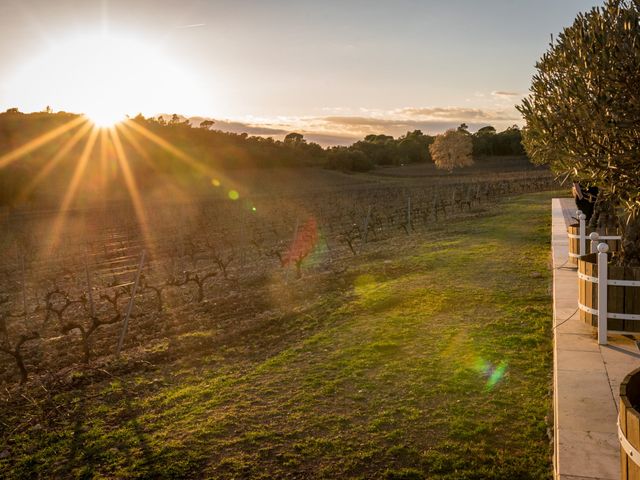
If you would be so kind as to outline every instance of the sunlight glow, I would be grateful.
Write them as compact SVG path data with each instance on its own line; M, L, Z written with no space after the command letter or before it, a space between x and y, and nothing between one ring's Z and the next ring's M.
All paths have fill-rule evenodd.
M54 110L60 109L77 113L84 113L97 127L109 127L125 119L127 114L134 115L141 112L151 115L161 112L187 112L197 110L205 98L211 96L197 85L196 78L192 76L156 44L133 36L112 32L95 34L81 33L71 34L52 43L50 47L35 55L6 80L16 102L26 110L39 110L50 104ZM41 81L44 73L47 82Z
M82 123L87 121L86 119L81 117L77 117L72 120L54 129L31 140L25 144L15 149L0 157L0 168L3 168L17 160L23 156L39 148Z
M211 167L197 160L173 145L169 142L138 123L128 119L118 126L128 127L142 136L147 138L185 164L189 166L201 174L206 177L213 178L213 185L217 187L223 183L230 185L234 184L230 180L219 172L214 171Z
M136 136L148 139L205 176L214 179L213 183L221 186L222 182L211 168L182 151L135 121L128 119L106 128L106 118L102 121L95 120L89 121L86 115L76 116L71 120L32 139L0 157L0 169L37 150L67 133L67 137L57 147L54 154L43 163L29 183L19 193L19 197L25 201L36 187L46 181L58 166L68 159L74 163L72 174L49 233L44 251L50 254L63 244L69 211L76 201L80 207L85 201L92 202L104 198L105 189L113 181L118 182L122 180L132 203L146 247L152 256L155 251L155 243L149 223L143 197L123 145L120 133L147 168L158 171L154 160L145 149ZM162 191L185 194L168 179L163 179ZM227 192L232 200L238 200L240 196L237 190L232 189ZM86 138L80 154L76 157L73 151ZM90 166L92 159L99 160L98 168ZM99 141L99 149L96 156L94 152ZM78 129L69 134L74 128Z
M123 147L116 127L112 127L108 130L115 149L117 159L119 163L127 189L133 205L147 248L154 252L154 245L149 228L148 221L139 189Z
M51 251L57 247L61 239L61 235L63 231L69 208L74 200L76 192L80 184L83 175L96 142L99 129L93 128L86 142L75 169L73 175L62 202L51 232L50 242L47 250Z
M109 128L121 122L125 119L125 116L115 110L111 111L103 106L102 106L86 111L85 115L90 122L99 128Z
M19 201L24 201L34 190L68 154L72 149L87 133L93 126L89 123L85 123L81 128L77 130L47 163L33 178L20 194Z

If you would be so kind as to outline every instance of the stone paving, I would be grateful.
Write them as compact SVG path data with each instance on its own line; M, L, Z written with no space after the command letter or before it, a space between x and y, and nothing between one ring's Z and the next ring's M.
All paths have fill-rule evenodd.
M554 462L555 478L562 480L578 480L599 479L616 480L620 478L620 450L617 434L617 420L620 384L628 373L640 366L640 352L633 340L617 335L610 335L606 346L598 346L595 330L580 321L577 309L578 299L577 270L568 265L568 239L566 229L576 209L572 199L552 199L553 304L554 310Z

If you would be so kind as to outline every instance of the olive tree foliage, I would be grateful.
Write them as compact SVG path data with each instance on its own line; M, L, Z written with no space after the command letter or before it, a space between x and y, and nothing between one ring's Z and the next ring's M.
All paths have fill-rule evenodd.
M523 143L530 158L537 164L549 164L556 173L599 186L601 194L622 207L623 243L621 263L627 265L640 265L640 0L609 0L605 5L578 15L572 26L565 28L537 63L529 94L518 107L528 125L524 128Z
M472 139L468 132L457 130L449 130L442 134L436 136L435 140L429 147L430 154L437 168L444 169L451 171L455 168L469 166L473 164L472 153L473 148Z

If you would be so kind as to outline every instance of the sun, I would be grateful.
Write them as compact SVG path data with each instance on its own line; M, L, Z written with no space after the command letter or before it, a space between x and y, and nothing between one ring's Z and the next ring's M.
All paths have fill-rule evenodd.
M150 115L175 112L186 113L194 110L208 96L194 75L170 54L169 48L161 43L145 37L112 32L70 34L53 42L16 71L8 83L21 107L31 105L34 111L50 104L54 109L85 114L97 127L109 127L139 113Z
M109 109L107 106L98 106L84 112L84 114L90 122L99 128L108 128L112 127L126 119L126 115L120 112Z

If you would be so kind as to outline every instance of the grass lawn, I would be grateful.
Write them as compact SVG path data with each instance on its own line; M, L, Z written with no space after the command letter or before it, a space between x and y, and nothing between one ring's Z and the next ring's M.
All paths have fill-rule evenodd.
M146 347L161 360L138 363L136 368L116 370L51 394L46 402L30 405L26 395L23 409L0 413L7 457L0 460L0 477L49 478L259 478L518 479L551 477L549 427L552 362L550 276L550 192L505 199L497 206L431 231L368 245L371 250L349 260L347 270L321 282L304 279L256 288L255 293L289 305L288 315L212 344L216 328L193 332L187 338L162 342ZM180 341L202 346L162 361L162 353L177 347Z

